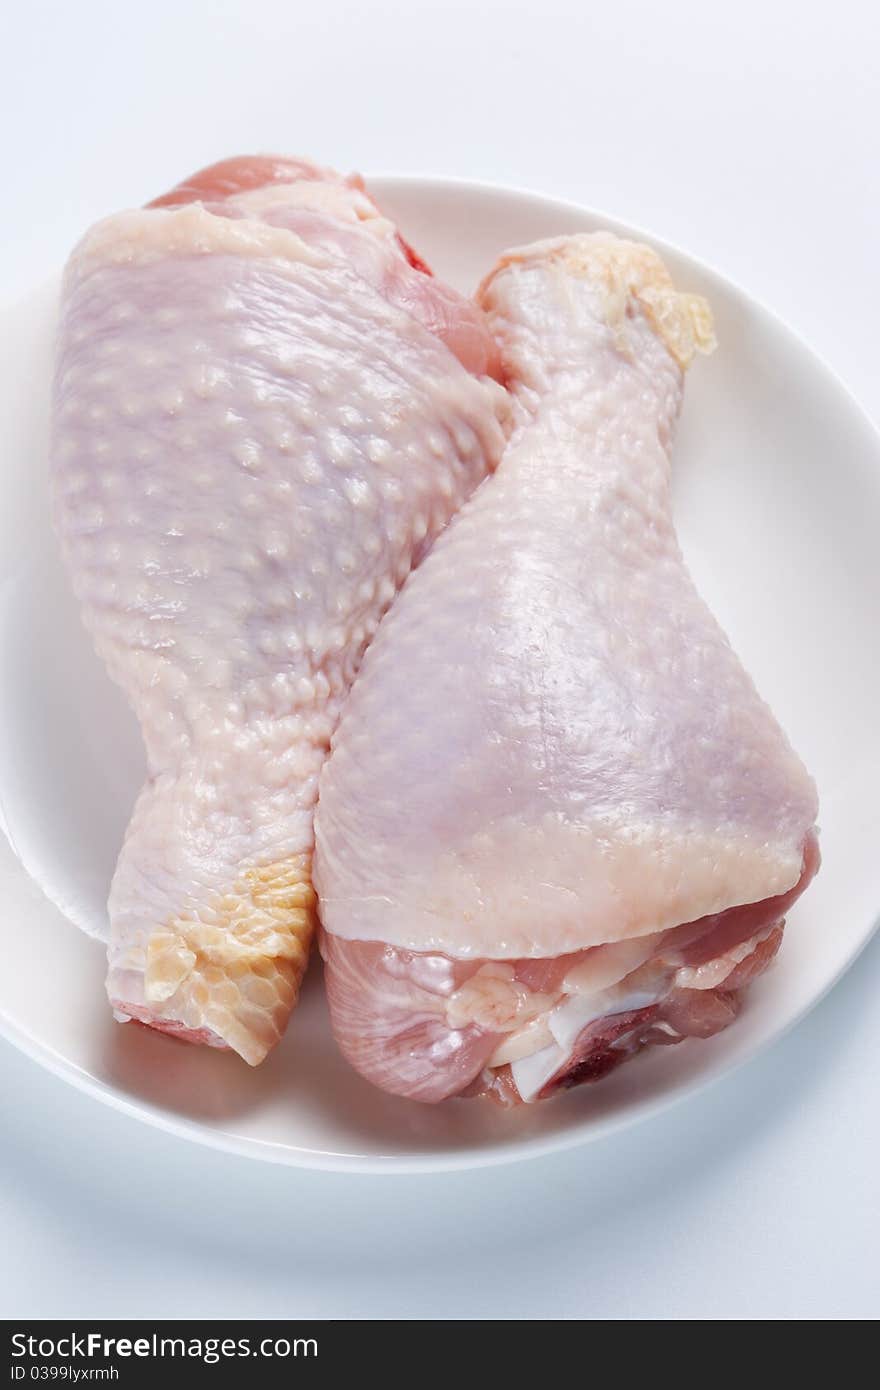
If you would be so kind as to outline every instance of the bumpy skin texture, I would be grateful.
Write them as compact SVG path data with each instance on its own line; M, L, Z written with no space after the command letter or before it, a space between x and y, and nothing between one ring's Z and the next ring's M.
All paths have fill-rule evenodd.
M134 811L111 889L108 991L117 1013L197 1041L231 1047L256 1064L280 1036L297 995L314 921L311 861L318 776L343 701L384 610L440 529L500 456L508 399L498 385L482 376L495 351L477 310L413 266L393 225L383 218L358 184L299 161L271 160L271 178L239 159L199 177L168 206L121 214L94 227L71 257L64 284L54 406L53 465L57 526L69 572L95 645L139 716L150 775Z
M737 919L739 963L762 945L815 867L808 837L817 812L814 786L691 583L676 540L670 510L670 448L682 396L683 368L696 350L711 346L711 322L704 302L677 293L653 252L599 235L543 243L505 257L481 291L517 403L518 426L497 472L458 515L389 614L353 690L322 776L316 866L333 1023L346 1054L380 1085L428 1100L457 1092L477 1050L468 1027L483 1026L485 1060L497 1059L497 1020L507 1034L530 1026L533 1051L548 1043L547 1015L560 1001L559 971L548 999L522 998L523 968L619 946L607 984L630 984L607 1003L606 1013L646 1006L628 1001L633 970L649 966L664 931L779 896L780 910L746 933L749 917ZM488 1015L479 970L467 1001L432 1013L433 1041L407 1026L400 982L426 957L493 966ZM458 1033L467 1045L467 1065L454 1070L444 1061ZM580 1003L562 1029L570 1057L578 1050L570 1029L591 1011ZM379 978L384 971L398 981L393 1010ZM366 943L384 943L381 966L367 954ZM663 976L666 991L683 960L677 956ZM373 1001L368 1047L362 1025ZM422 996L410 1018L426 1017ZM360 975L359 1017L352 1004ZM502 987L498 962L510 964Z

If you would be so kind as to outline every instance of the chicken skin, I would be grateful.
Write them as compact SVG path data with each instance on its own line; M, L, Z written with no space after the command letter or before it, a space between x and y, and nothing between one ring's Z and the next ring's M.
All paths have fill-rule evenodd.
M334 1029L345 1055L371 1082L423 1102L482 1092L508 1102L532 1101L576 1082L596 1079L645 1046L715 1033L734 1019L744 989L779 948L785 915L818 866L815 786L693 585L676 540L670 502L671 449L688 363L714 343L706 302L678 292L655 252L607 234L541 242L504 256L479 291L515 402L516 425L498 469L455 518L398 599L369 651L336 733L321 779L316 860L326 978Z
M498 354L480 309L433 278L355 178L344 178L299 159L230 160L196 176L149 207L112 216L89 231L68 263L63 290L54 399L52 453L55 521L68 571L94 644L140 720L149 776L135 807L110 891L109 996L116 1014L200 1043L232 1048L253 1065L277 1042L295 1003L315 920L311 867L318 778L332 732L366 647L396 592L446 522L500 458L510 400L495 380Z

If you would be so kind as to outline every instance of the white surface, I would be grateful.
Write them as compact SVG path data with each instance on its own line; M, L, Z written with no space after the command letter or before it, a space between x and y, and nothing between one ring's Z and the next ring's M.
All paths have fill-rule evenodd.
M425 1171L499 1163L593 1139L659 1110L753 1055L803 1014L843 971L874 926L880 901L875 782L880 750L875 698L880 670L875 633L880 591L876 536L880 523L880 436L827 371L777 322L733 287L678 253L662 251L676 282L712 302L720 346L710 363L692 369L674 460L674 504L679 533L695 579L817 780L821 801L823 871L791 914L782 962L753 989L738 1024L714 1040L655 1050L602 1083L511 1114L474 1102L427 1108L376 1093L346 1066L332 1040L318 980L312 979L282 1046L255 1072L210 1049L184 1048L165 1036L112 1024L103 996L104 953L40 896L0 845L0 886L7 910L1 925L0 1028L35 1057L120 1108L217 1147L299 1166L367 1171ZM54 904L94 935L105 934L107 885L144 768L135 721L92 650L61 572L45 499L45 388L52 370L51 327L58 284L52 284L3 316L4 338L15 347L0 376L0 407L10 444L0 478L0 804L10 843ZM370 180L377 197L439 272L466 290L508 245L597 225L591 215L545 199L440 180ZM20 566L6 583L7 564L23 535L28 541ZM742 536L751 537L749 564L742 565ZM54 686L44 680L50 669L63 674ZM848 718L838 717L842 690Z
M405 19L372 4L341 18L333 3L314 17L281 4L187 7L185 18L158 4L138 15L107 6L21 10L6 91L16 118L3 128L8 213L1 295L49 274L79 229L112 202L135 201L145 188L236 147L298 146L341 164L467 174L528 185L602 206L684 244L747 285L808 337L878 414L874 333L863 295L873 282L878 221L872 150L880 104L869 66L876 39L871 11L841 4L831 27L821 12L794 6L738 6L725 15L693 5L525 6L414 6ZM11 1287L3 1311L37 1313L273 1312L640 1316L866 1316L879 1311L873 1260L878 1230L874 1160L880 1129L872 1075L880 960L876 946L811 1019L761 1062L670 1115L587 1151L492 1173L398 1180L290 1174L191 1149L85 1102L9 1051L4 1080L6 1199L3 1266Z

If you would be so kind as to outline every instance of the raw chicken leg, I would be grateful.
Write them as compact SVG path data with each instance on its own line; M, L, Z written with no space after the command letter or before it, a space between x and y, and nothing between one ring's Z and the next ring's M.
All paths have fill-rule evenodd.
M313 925L312 823L318 775L336 719L367 644L398 587L451 515L499 458L510 400L486 374L497 368L495 347L478 308L433 279L359 183L291 159L245 159L214 166L149 209L122 213L95 226L76 250L65 275L55 395L53 450L56 519L67 566L97 648L141 720L150 777L137 803L111 888L108 993L118 1016L237 1052L257 1064L280 1037L297 995Z
M785 912L817 868L815 788L690 581L675 538L670 509L670 452L686 367L695 351L712 346L706 303L678 293L653 251L609 236L592 235L541 243L505 256L480 290L516 400L517 426L497 472L464 507L398 600L369 652L336 734L320 785L316 867L327 983L335 1032L345 1054L364 1075L387 1090L426 1101L486 1090L507 1101L529 1100L603 1073L644 1045L715 1033L734 1018L741 990L776 954Z

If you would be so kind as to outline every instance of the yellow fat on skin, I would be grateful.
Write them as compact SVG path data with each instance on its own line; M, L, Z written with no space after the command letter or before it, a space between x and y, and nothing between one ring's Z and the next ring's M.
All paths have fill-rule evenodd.
M477 299L491 308L491 286L496 277L508 266L541 261L560 264L567 273L590 279L601 293L603 318L613 331L620 350L629 355L626 328L627 307L634 301L640 305L654 330L683 371L687 368L697 353L711 353L717 345L710 306L702 296L677 291L670 273L657 253L647 246L603 232L545 240L506 253L478 289Z
M304 854L246 871L228 893L215 895L204 907L195 908L152 933L146 948L145 997L149 1004L161 1004L163 1017L176 1018L191 1030L209 1029L252 1065L257 1065L280 1038L296 998L305 969L315 922L315 894L311 884L311 855Z

